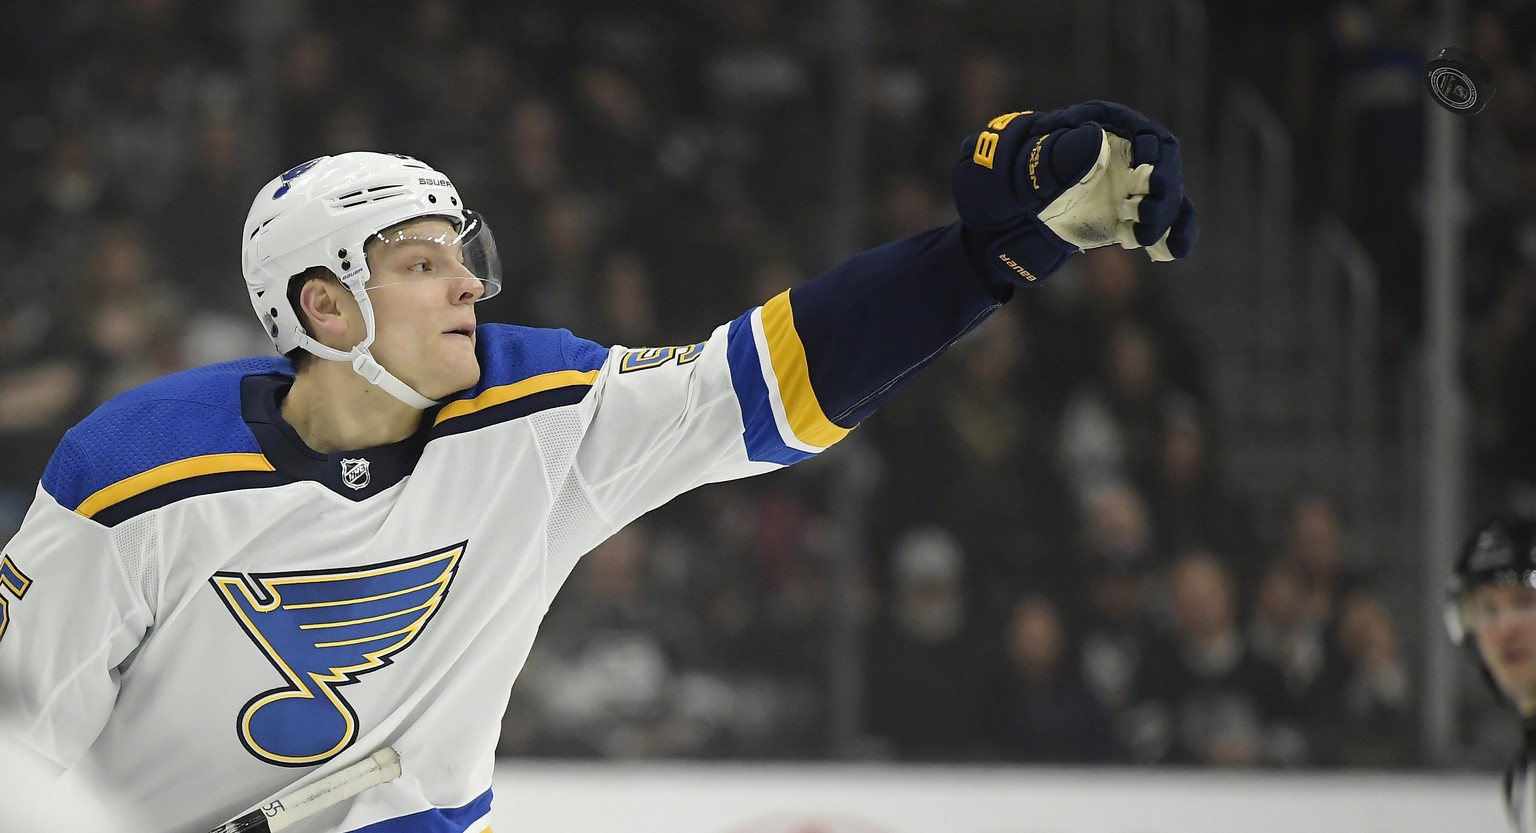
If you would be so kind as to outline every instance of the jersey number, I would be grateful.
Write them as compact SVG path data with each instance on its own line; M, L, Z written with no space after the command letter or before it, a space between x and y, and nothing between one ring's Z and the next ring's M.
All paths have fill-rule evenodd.
M700 342L695 344L679 347L675 346L634 350L626 352L619 364L619 372L624 373L658 367L674 360L680 365L690 363L699 357L707 342Z
M8 590L18 601L25 595L31 584L31 579L19 570L7 554L0 561L0 639L4 638L9 622L9 606L10 602L4 591Z

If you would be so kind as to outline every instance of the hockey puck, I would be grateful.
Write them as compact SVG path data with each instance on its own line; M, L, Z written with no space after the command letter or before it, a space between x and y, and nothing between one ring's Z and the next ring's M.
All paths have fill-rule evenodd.
M1487 65L1472 51L1457 47L1445 47L1434 60L1427 62L1425 70L1426 83L1433 99L1446 110L1459 115L1472 115L1481 111L1491 99L1496 90L1493 74Z

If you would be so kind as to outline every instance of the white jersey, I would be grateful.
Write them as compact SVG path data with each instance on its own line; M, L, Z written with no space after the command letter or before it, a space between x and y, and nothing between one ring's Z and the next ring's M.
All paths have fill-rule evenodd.
M24 523L0 560L0 720L24 742L65 767L78 767L140 803L161 831L197 833L391 745L401 756L403 775L293 828L297 831L481 831L487 826L495 745L507 698L552 598L581 555L641 514L700 484L759 473L805 458L835 443L903 379L998 305L967 266L954 226L861 257L718 328L706 343L647 349L604 348L562 332L486 324L476 332L483 377L477 386L427 413L417 436L391 446L334 454L312 452L280 417L279 404L294 372L283 358L253 359L179 373L117 397L68 433L51 462Z

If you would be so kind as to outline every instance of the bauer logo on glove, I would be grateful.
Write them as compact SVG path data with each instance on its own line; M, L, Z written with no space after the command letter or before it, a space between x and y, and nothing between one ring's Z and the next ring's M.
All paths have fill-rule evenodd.
M963 156L953 171L953 188L960 217L978 243L986 247L983 257L1015 282L1030 283L1054 273L1076 252L1117 243L1123 247L1144 249L1155 262L1187 256L1199 232L1194 206L1184 194L1178 140L1163 126L1128 108L1109 102L1089 102L1054 111L1009 113L993 119L984 131L966 140Z

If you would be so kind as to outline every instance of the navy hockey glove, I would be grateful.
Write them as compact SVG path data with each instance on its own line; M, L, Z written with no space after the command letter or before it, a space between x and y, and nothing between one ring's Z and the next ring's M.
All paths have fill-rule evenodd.
M1076 252L1117 243L1125 248L1144 248L1155 262L1187 256L1199 232L1194 206L1184 194L1178 141L1165 127L1135 111L1113 102L1093 101L1043 113L1028 111L997 116L982 132L966 139L952 175L953 194L962 221L985 251L977 253L1013 283L1030 283L1054 273Z

